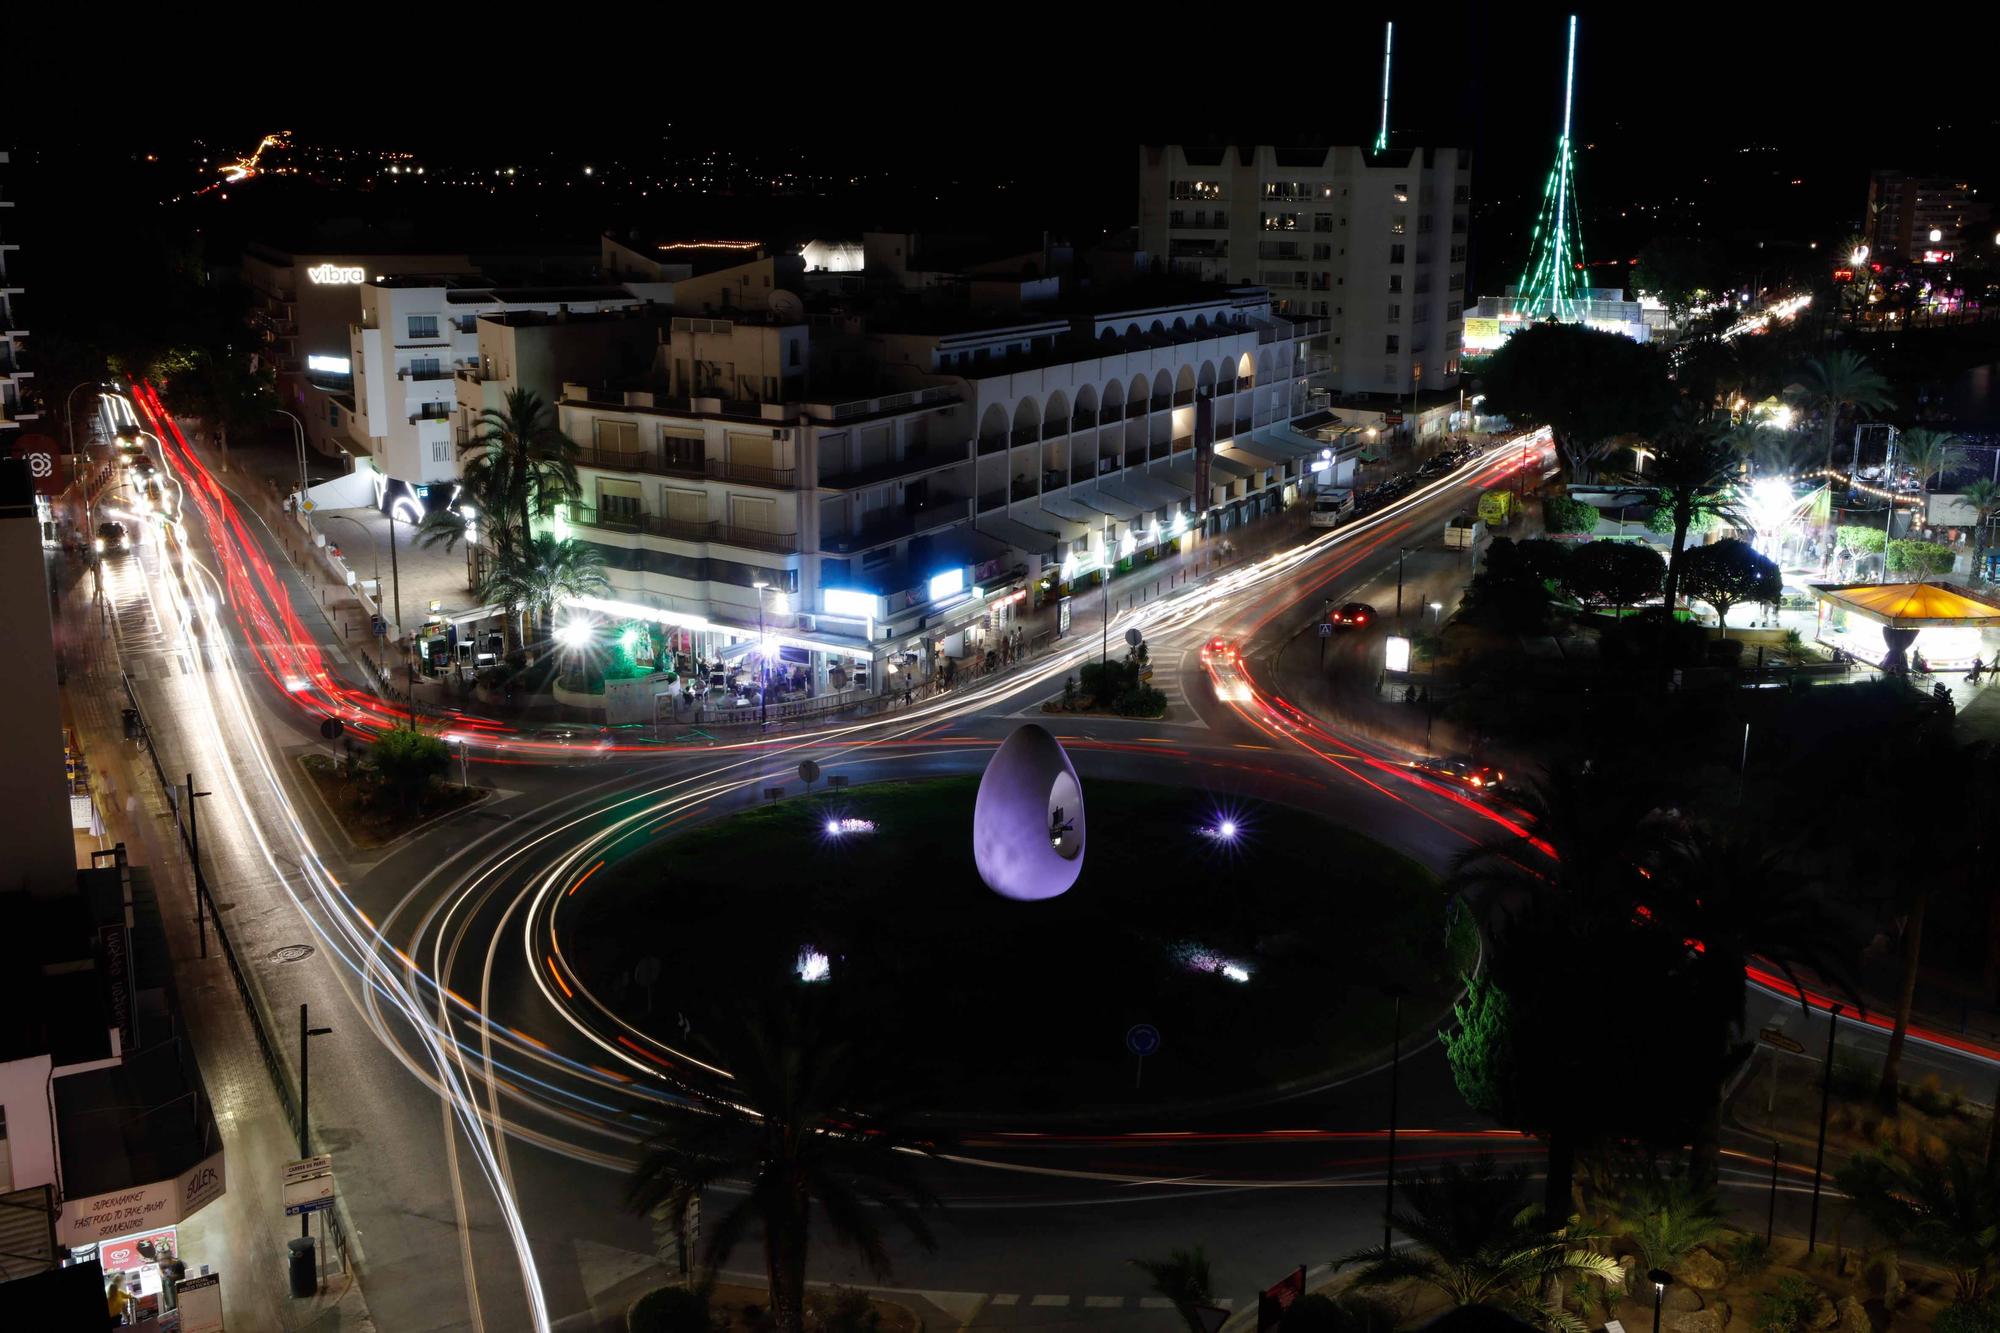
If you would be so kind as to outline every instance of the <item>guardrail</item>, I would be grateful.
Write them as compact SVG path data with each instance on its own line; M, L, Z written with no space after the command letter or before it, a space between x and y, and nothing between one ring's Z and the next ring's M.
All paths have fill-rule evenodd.
M120 673L128 704L136 717L140 739L151 760L156 779L168 796L176 829L190 864L199 911L203 913L229 969L271 1083L294 1134L299 1128L298 1097L274 1040L253 983L242 965L209 889L207 877L197 853L186 817L188 800L177 795L184 787L165 772L153 734L128 674ZM327 1213L327 1228L344 1273L351 1268L341 1204Z

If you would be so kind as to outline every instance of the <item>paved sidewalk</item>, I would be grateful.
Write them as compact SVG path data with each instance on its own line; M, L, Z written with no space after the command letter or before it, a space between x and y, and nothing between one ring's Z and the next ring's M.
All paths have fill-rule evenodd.
M91 579L77 565L66 578L60 627L67 670L63 704L98 783L107 846L123 841L131 862L149 867L158 893L186 1030L191 1039L225 1146L228 1187L223 1197L180 1227L182 1251L193 1265L207 1264L221 1276L226 1320L231 1328L337 1331L375 1329L354 1275L329 1266L321 1295L302 1301L290 1297L284 1242L297 1233L295 1220L284 1218L280 1190L282 1167L296 1157L296 1143L274 1091L233 981L210 940L210 958L200 959L192 913L193 884L165 796L143 754L122 738L118 711L124 704L116 652L91 594Z

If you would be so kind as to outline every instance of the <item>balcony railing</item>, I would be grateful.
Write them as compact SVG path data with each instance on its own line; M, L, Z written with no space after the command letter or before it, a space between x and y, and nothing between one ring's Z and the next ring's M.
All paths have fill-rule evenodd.
M708 474L703 460L673 460L663 457L658 451L645 449L621 450L598 448L581 448L578 453L578 465L663 475L704 479Z
M434 368L405 368L398 371L398 378L415 382L444 380L451 377L452 371L442 367Z
M823 533L820 544L821 551L839 554L852 552L910 535L915 531L965 516L964 501L960 499L935 503L916 510L899 510L875 517L872 521L846 533Z
M1125 413L1127 419L1145 416L1149 408L1149 400L1137 400L1127 403Z
M605 530L635 533L695 543L722 543L744 548L783 554L795 553L799 550L797 534L778 533L728 524L720 521L678 520L645 513L603 514L594 507L573 505L570 509L570 522L575 525Z
M1190 434L1173 438L1171 445L1171 453L1181 453L1193 448L1193 438Z
M1071 430L1081 430L1093 428L1097 423L1097 413L1078 411L1072 415L1070 426Z
M712 479L732 481L773 488L791 489L796 483L797 473L795 469L777 469L726 460L709 459L707 463L707 476Z
M1035 426L1016 427L1011 433L1011 441L1014 445L1018 445L1038 442L1040 438L1040 429Z
M1004 507L1008 502L1008 493L1005 487L985 492L979 495L977 503L978 511L983 513Z
M822 468L819 482L824 486L844 488L864 485L951 463L965 461L964 445L949 446L935 441L926 449L912 450L899 459L889 459L834 471Z
M442 404L425 404L424 408L436 407L442 410L437 411L423 410L408 415L408 420L411 426L423 421L450 421L450 413L448 405Z
M1172 401L1175 406L1187 406L1193 403L1195 396L1195 391L1192 387L1176 391Z
M1007 447L1008 437L1003 434L980 437L978 451L981 456L997 453L1002 451Z

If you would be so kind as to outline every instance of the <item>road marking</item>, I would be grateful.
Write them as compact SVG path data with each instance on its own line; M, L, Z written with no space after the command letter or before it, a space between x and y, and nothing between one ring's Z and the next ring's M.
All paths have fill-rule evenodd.
M1084 1298L1084 1305L1086 1309L1120 1309L1124 1307L1125 1301L1123 1297L1088 1296Z
M1141 1297L1139 1303L1141 1309L1174 1309L1174 1303L1166 1298L1157 1296Z
M1000 1307L1012 1307L1017 1305L1020 1298L1017 1293L993 1294L989 1299L989 1305Z
M1036 1295L1031 1302L1032 1307L1067 1307L1072 1299L1066 1295Z

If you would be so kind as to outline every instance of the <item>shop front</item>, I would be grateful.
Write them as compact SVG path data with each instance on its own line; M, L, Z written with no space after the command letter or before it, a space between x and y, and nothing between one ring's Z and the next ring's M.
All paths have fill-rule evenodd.
M69 1250L68 1265L98 1261L105 1280L107 1299L114 1288L122 1288L127 1299L127 1322L135 1324L173 1312L177 1306L176 1283L187 1277L190 1267L201 1268L196 1255L193 1264L181 1248L181 1226L225 1192L224 1152L219 1150L173 1178L64 1202L60 1233Z

